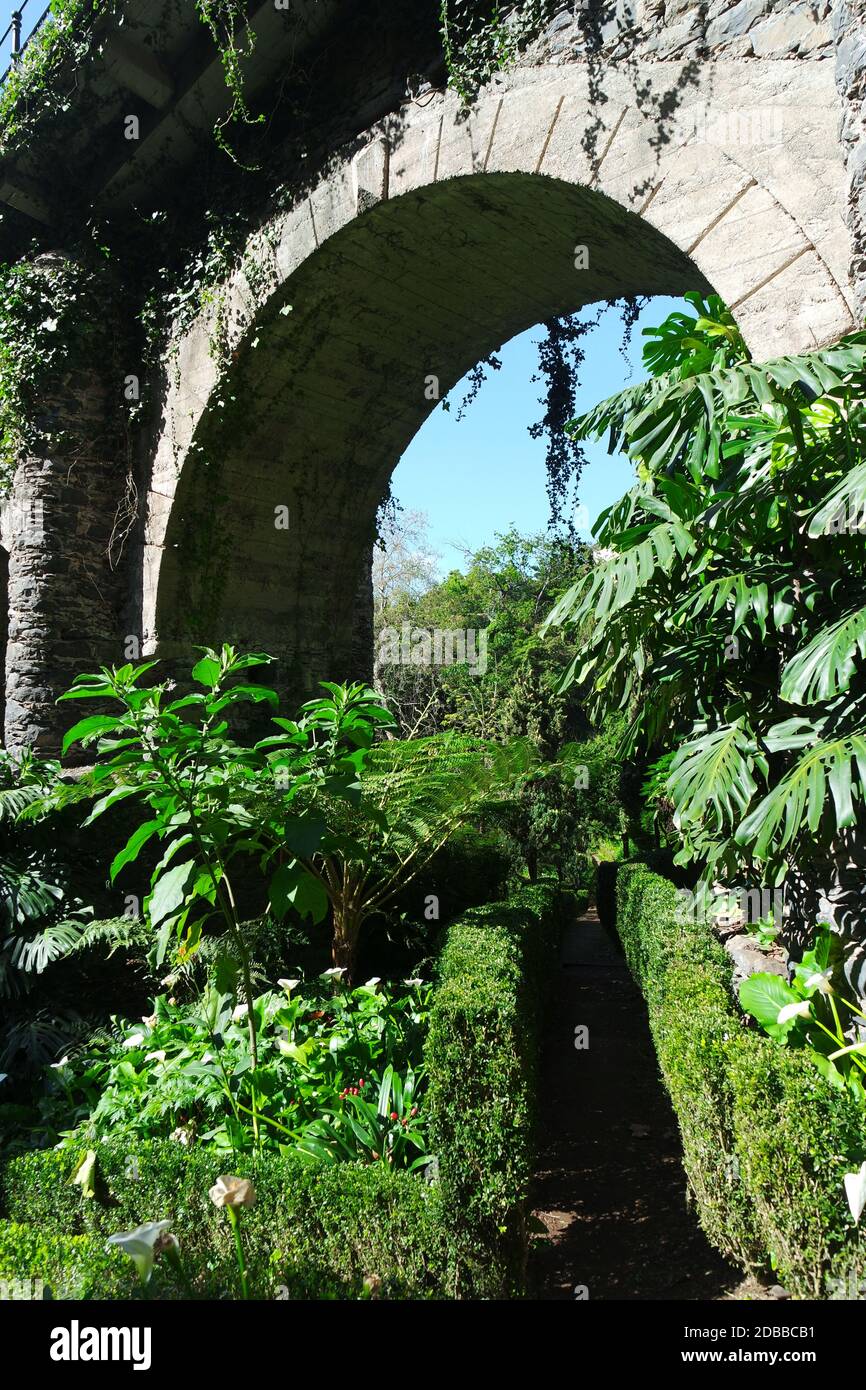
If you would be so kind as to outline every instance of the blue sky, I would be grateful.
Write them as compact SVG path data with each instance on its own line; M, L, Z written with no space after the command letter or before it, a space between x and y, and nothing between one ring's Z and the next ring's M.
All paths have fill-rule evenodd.
M22 34L25 38L47 6L48 0L29 0L23 11L22 20ZM10 0L0 0L0 34L6 29L14 9L20 8L20 3L10 3ZM9 63L11 55L11 35L8 35L0 48L0 72L4 72Z
M538 368L536 344L544 331L538 326L514 338L498 352L503 368L491 373L461 422L456 421L457 405L464 395L460 385L452 392L450 413L437 405L407 449L393 475L392 491L405 510L420 510L428 515L432 545L442 555L441 571L463 567L463 549L475 549L492 541L495 533L506 531L512 523L523 533L544 530L548 521L544 440L532 440L527 428L544 414L538 399L544 384L530 380ZM690 308L680 300L659 297L649 301L635 328L627 362L621 354L622 324L619 310L607 310L598 327L584 342L587 349L577 404L578 412L646 376L641 366L642 328L660 323L674 308ZM608 456L603 443L585 448L590 461L581 478L578 501L586 508L590 523L631 485L632 469L621 455ZM588 527L578 524L578 531L588 539Z

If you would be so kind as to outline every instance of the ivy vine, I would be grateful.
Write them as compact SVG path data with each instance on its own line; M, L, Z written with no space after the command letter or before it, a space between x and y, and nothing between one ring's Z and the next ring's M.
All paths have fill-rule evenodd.
M254 125L264 123L264 114L253 115L246 101L242 63L254 50L256 42L255 31L249 26L246 0L196 0L196 12L201 22L207 27L219 52L225 83L231 98L229 110L214 124L214 137L219 147L236 162L240 162L228 140L228 129L238 125Z
M80 349L87 336L90 318L86 303L94 291L95 271L61 256L47 255L0 266L0 494L8 493L18 459L23 452L57 440L37 422L46 418L45 397L50 395L51 384L68 371L70 351Z
M467 107L473 102L480 88L495 74L512 66L522 49L540 33L557 8L553 0L522 0L508 5L500 0L440 0L440 31L449 83Z

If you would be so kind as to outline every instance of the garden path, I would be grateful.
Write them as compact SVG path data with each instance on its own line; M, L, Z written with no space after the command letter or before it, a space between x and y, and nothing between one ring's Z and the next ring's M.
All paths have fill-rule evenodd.
M544 1107L533 1211L549 1233L537 1239L530 1261L530 1292L537 1299L711 1300L768 1296L729 1265L710 1247L686 1201L686 1183L675 1116L660 1079L643 1001L621 954L591 909L566 929L548 1011L540 1093ZM578 1050L575 1029L588 1028L588 1047Z

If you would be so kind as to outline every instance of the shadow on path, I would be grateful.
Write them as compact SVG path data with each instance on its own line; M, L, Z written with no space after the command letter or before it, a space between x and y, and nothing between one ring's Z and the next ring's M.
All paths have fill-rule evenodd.
M625 964L592 910L564 931L561 966L552 989L542 1067L542 1131L533 1200L534 1214L549 1231L537 1240L530 1262L530 1295L537 1299L574 1299L576 1286L586 1286L589 1299L672 1300L715 1300L733 1296L743 1277L710 1247L686 1201L686 1183L675 1116L660 1079L643 1000ZM588 1050L575 1049L575 1026L589 1027Z

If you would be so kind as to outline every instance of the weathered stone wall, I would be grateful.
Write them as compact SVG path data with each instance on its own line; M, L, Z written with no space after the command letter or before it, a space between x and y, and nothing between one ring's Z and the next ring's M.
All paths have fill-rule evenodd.
M578 3L563 7L539 42L530 51L530 59L543 62L566 62L598 51L604 62L625 62L637 54L642 59L712 61L719 59L772 59L833 57L834 41L830 23L831 0L708 0L707 4L689 0L603 0L599 3Z
M836 59L836 80L842 102L840 137L845 156L848 175L847 206L847 221L852 240L851 280L855 288L858 317L861 321L866 315L866 3L862 0L837 0L833 7L832 17Z
M81 312L88 320L87 348L42 400L34 426L44 437L44 446L30 450L18 465L12 490L0 513L0 541L8 554L8 635L6 651L5 744L11 752L31 748L44 755L56 754L70 720L69 707L56 707L56 699L80 671L123 661L120 614L128 598L130 577L123 565L114 525L123 500L126 462L120 370L115 366L112 298L107 290L104 298L82 300Z

